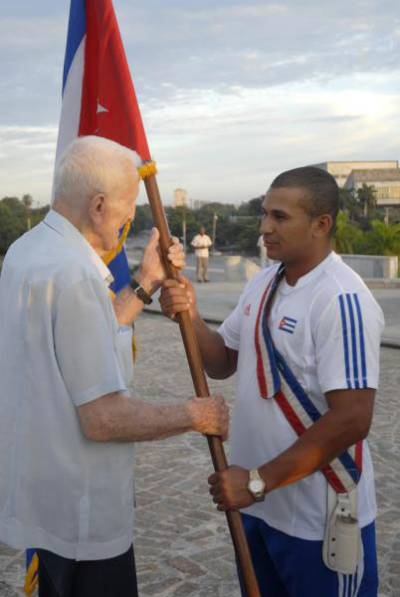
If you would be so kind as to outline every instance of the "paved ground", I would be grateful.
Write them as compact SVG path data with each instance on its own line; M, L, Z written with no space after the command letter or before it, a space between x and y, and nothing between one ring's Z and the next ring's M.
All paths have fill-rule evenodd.
M195 433L184 436L138 446L136 467L137 475L136 557L141 595L159 597L239 597L232 551L223 515L215 511L208 497L206 479L211 470L206 441ZM378 537L381 583L380 597L400 597L400 484L399 473L400 448L399 389L400 385L399 350L382 349L382 386L379 394L370 442L376 467L379 506ZM167 403L176 399L183 400L192 394L192 387L177 326L159 317L144 315L138 325L139 356L137 366L137 393L144 398ZM23 580L23 554L0 545L0 597L15 597L19 595ZM233 380L221 382L210 382L211 389L222 393L233 402Z

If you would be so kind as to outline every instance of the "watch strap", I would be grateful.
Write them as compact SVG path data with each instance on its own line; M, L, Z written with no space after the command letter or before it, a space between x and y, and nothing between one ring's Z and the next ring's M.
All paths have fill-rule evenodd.
M148 305L152 303L153 301L151 297L143 288L138 281L134 278L132 278L130 282L130 286L137 296L144 304Z
M249 470L249 478L248 489L253 496L256 501L263 501L265 497L266 488L266 484L264 480L259 473L258 468ZM262 491L255 491L251 489L251 485L252 481L259 481L262 485Z

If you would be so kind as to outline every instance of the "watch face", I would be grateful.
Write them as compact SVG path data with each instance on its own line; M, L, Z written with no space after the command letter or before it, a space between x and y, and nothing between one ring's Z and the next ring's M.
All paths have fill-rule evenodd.
M250 481L249 486L250 490L254 493L256 494L262 492L264 489L265 485L263 482L263 481L255 479L255 480Z

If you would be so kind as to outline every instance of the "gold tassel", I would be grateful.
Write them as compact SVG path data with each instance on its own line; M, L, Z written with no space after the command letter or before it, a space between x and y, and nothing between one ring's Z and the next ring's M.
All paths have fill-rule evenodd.
M138 168L138 172L139 172L141 178L144 179L152 175L156 175L157 173L157 169L156 162L152 161L148 161L150 162L146 162Z

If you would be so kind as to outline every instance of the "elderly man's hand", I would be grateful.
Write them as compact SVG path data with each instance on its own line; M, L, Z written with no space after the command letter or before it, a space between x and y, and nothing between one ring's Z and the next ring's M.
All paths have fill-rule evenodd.
M192 425L194 430L204 434L220 436L223 441L227 440L229 427L229 409L223 397L218 395L203 398L197 397L187 401L186 405L192 421Z
M167 277L161 259L159 244L159 232L157 228L153 228L151 237L145 249L140 266L139 274L137 275L137 279L145 290L150 294L156 291ZM185 256L182 245L176 237L172 237L173 243L169 249L167 257L174 267L181 271L185 266Z
M229 510L235 510L247 507L254 503L255 500L251 493L248 491L247 486L249 479L249 471L241 467L232 465L221 471L213 474L209 477L208 481L210 485L210 493L213 497L213 501L217 504L217 509L222 511Z

